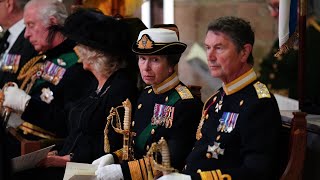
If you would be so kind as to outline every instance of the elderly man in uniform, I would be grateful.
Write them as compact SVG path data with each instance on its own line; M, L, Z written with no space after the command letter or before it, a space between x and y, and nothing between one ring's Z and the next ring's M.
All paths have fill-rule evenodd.
M205 46L207 54L209 68L212 76L220 78L223 82L223 86L207 100L204 106L201 120L199 124L196 136L197 140L193 149L186 161L186 165L183 172L189 175L177 174L171 174L161 177L164 179L184 178L189 179L234 179L238 180L245 179L255 179L264 180L277 179L279 163L277 158L279 138L281 125L281 116L274 96L270 93L265 85L257 80L256 73L252 70L253 61L252 50L254 42L254 33L249 23L240 18L232 17L222 17L209 24L205 40Z
M72 103L88 93L89 84L96 83L91 73L84 70L81 63L77 63L78 58L74 50L75 43L67 38L60 32L64 22L68 15L65 6L60 2L56 0L32 0L25 5L24 18L26 26L25 36L39 53L39 55L33 58L24 66L19 74L18 78L22 78L23 82L20 89L15 85L3 89L5 97L3 105L12 109L16 112L21 113L21 117L24 121L18 128L34 138L35 135L38 138L53 139L58 137L62 138L66 136L65 112L74 104ZM52 119L59 120L54 122Z
M193 95L185 85L180 81L175 67L178 63L181 55L187 47L184 43L179 42L176 32L167 29L159 28L152 28L141 31L137 40L132 49L138 56L138 64L143 81L148 85L141 94L138 100L132 124L133 130L136 134L134 141L134 159L140 159L119 164L110 164L121 160L122 151L118 151L112 154L108 154L94 161L93 164L97 164L99 167L96 174L99 179L147 179L147 167L150 162L148 158L142 159L154 142L158 142L162 138L168 142L172 166L177 169L182 169L185 163L185 159L190 152L195 140L195 136L196 128L201 112L202 103L200 99Z
M5 29L7 29L4 34L0 41L0 88L2 88L5 83L13 81L18 83L17 76L20 70L25 63L31 58L37 54L33 47L28 40L24 37L25 27L23 19L24 5L30 0L12 0L10 1L0 1L0 10L1 8L0 17L0 25Z

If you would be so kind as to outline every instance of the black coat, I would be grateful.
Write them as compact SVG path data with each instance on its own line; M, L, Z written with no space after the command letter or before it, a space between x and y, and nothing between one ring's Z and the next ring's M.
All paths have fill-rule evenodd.
M228 96L222 88L205 103L204 109L208 109L200 134L197 133L200 138L195 144L194 148L187 158L187 165L184 173L192 175L194 179L200 178L196 171L211 171L216 174L218 169L224 174L229 174L234 179L240 180L243 179L269 179L276 179L279 166L279 162L277 158L277 151L278 147L281 123L281 118L276 100L271 93L269 97L259 98L254 85L258 81L254 81ZM217 153L208 153L208 145L213 146L215 143L221 151ZM218 126L222 124L227 120L228 124L223 129ZM222 102L221 110L216 110L220 101ZM265 87L263 92L269 93Z
M81 100L72 107L68 115L68 122L69 134L62 149L58 154L63 155L73 153L72 161L76 162L89 163L105 154L104 149L104 129L106 125L108 115L111 108L121 106L123 101L124 101L128 98L133 104L137 95L137 88L134 82L130 80L130 78L127 73L123 69L117 71L110 76L99 93L98 94L94 91L90 93L91 94ZM110 150L114 151L122 147L122 135L115 132L110 124L109 128L108 139L109 137ZM119 112L122 121L123 119L123 113Z
M4 72L0 70L0 88L2 88L6 82L16 82L20 87L20 81L17 80L17 77L20 71L20 70L28 61L29 60L37 54L37 53L30 42L29 41L29 40L24 38L24 34L25 30L23 30L14 43L10 50L9 49L9 54L16 54L21 55L19 66L19 67L16 73L14 73Z

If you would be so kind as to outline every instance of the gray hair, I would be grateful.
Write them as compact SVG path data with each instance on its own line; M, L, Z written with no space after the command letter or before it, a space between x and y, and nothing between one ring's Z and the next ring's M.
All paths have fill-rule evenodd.
M80 58L79 56L79 60L92 62L92 66L95 70L95 71L99 72L104 75L110 75L117 70L126 66L126 65L123 60L118 59L123 57L118 56L114 56L92 48L88 46L82 44L78 44L76 49L77 53L79 53L83 56Z
M50 25L49 22L50 17L52 16L56 18L58 22L58 25L63 26L64 22L68 16L68 14L67 10L65 6L61 1L55 0L31 0L26 4L25 9L31 7L35 7L37 8L39 13L38 15L41 20L47 25Z

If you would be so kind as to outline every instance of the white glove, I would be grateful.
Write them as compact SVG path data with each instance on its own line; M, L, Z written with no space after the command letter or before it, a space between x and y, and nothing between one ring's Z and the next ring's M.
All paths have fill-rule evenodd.
M98 167L99 168L107 165L114 164L114 159L112 155L113 154L107 154L97 159L92 162L93 165L97 165Z
M11 127L16 128L22 124L23 122L22 118L21 120L21 115L16 113L12 112L10 115L7 125L7 127Z
M95 172L95 176L96 175L98 180L122 180L124 179L121 167L121 165L117 164L112 164L102 167L98 168Z
M11 86L4 88L4 96L5 94L3 105L4 106L14 109L14 110L23 112L25 109L27 103L31 98L31 96L27 94L27 93L20 89L15 85L16 86Z
M179 173L169 173L171 174L161 176L161 177L156 180L191 180L191 176Z

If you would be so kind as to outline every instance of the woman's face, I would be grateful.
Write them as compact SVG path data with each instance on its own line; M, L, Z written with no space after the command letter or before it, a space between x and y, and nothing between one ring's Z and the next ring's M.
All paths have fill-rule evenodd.
M167 56L163 55L139 55L139 59L138 64L143 81L148 85L157 85L161 83L171 75L174 71L174 67L173 67L169 65L167 60Z
M87 58L88 56L88 51L83 47L84 46L80 44L74 47L74 51L75 51L79 59L78 58L78 62L81 62L83 65L83 69L86 70L92 70L90 69L92 62L91 60Z

